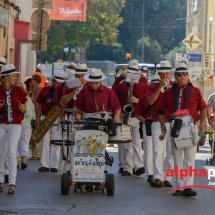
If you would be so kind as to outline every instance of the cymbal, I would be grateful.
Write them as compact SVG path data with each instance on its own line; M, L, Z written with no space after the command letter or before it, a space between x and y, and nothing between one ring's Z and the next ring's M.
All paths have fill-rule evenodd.
M71 113L78 114L83 114L86 112L81 111L81 110L69 108L65 108L64 110Z
M101 112L95 112L95 114L112 114L114 113L103 111L99 111Z

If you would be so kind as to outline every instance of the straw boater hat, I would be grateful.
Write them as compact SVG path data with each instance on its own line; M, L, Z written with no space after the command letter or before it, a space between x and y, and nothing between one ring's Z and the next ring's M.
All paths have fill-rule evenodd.
M156 74L152 76L151 79L151 83L159 83L159 81L160 77Z
M107 78L105 74L101 72L101 71L100 69L92 68L92 69L89 73L84 76L84 79L89 82L98 82L103 80Z
M12 64L7 64L1 67L1 72L2 72L1 76L12 75L12 74L21 73L15 70L15 66Z
M184 63L179 63L176 67L174 71L177 72L186 72L190 73L190 70L188 70L187 65Z
M67 68L71 70L75 70L77 65L75 64L77 63L72 62L68 65L64 65L63 68L64 72Z
M85 63L80 64L82 63L78 63L76 67L76 70L73 70L72 73L75 74L87 74L88 73L87 66Z
M161 73L172 72L171 66L169 61L161 61L160 63L160 67L157 71Z
M138 60L130 60L127 70L127 72L132 73L140 73L138 64Z
M56 73L55 71L54 77L50 77L60 83L63 83L65 81L64 76L64 72L62 71L57 71Z
M6 65L6 59L4 57L0 57L0 67Z

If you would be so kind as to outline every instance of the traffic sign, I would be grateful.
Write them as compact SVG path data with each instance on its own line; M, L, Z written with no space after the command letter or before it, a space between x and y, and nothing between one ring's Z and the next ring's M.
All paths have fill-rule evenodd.
M202 58L202 55L200 54L193 54L179 53L175 53L175 61L178 62L190 62L188 61L197 62L201 62Z
M32 8L39 8L39 4L42 4L42 8L52 9L53 7L53 0L43 0L43 2L40 0L33 0Z
M48 29L50 25L51 21L49 15L45 10L41 9L41 14L39 12L39 9L38 9L34 11L31 17L31 26L33 31L37 33L38 32L38 28L39 28L38 24L40 24L40 23L38 23L39 16L41 15L41 25L41 29L40 33L45 33Z
M194 33L189 34L183 41L182 41L185 46L191 51L195 50L202 42Z

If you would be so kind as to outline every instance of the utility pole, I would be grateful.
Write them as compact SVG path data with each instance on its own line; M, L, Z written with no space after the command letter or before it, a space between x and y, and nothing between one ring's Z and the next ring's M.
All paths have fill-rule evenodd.
M143 9L142 7L143 11L143 17L142 30L142 63L144 63L144 14L145 10L144 12L145 8L145 0L143 0Z

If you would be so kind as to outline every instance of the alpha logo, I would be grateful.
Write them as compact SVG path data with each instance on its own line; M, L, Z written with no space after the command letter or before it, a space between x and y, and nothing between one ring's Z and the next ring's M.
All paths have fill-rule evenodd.
M196 169L191 166L188 167L188 169L182 168L184 169L180 169L177 165L174 169L167 169L165 175L168 177L175 177L180 179L181 180L182 180L187 177L193 177L191 176L198 177L204 177L208 179L209 180L207 185L211 185L210 186L198 185L186 186L180 187L180 189L193 188L200 188L204 189L215 190L215 188L212 187L210 187L215 185L215 169L206 169L204 168ZM172 192L176 190L179 189L179 188L169 191ZM212 180L214 181L211 181Z
M200 39L193 33L192 33L189 35L182 41L185 46L191 51L193 51L195 49L202 43Z

